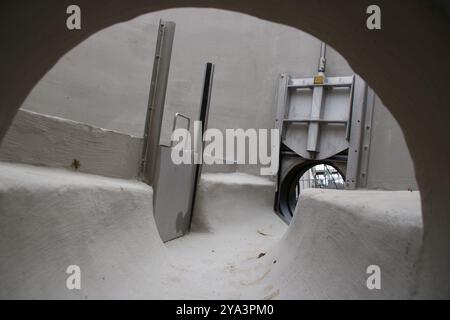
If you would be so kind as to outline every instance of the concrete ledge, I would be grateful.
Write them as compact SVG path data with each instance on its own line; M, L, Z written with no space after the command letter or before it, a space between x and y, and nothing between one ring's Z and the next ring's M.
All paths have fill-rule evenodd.
M142 145L142 139L121 133L103 129L65 119L40 114L22 109L17 114L13 122L0 146L0 160L4 161L46 166L67 168L83 172L121 178L135 178L138 174Z

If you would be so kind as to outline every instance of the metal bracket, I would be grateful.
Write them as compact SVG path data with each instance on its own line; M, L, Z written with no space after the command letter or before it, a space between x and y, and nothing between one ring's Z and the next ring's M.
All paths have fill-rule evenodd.
M172 130L172 134L176 129L177 120L178 118L182 118L186 120L187 120L187 128L188 132L190 130L190 126L191 120L190 118L182 114L177 112L174 116ZM173 146L173 141L171 138L170 147L171 149Z

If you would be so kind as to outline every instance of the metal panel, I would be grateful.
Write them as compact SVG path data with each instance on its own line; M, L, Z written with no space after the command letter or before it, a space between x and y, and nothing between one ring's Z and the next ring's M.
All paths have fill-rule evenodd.
M154 199L154 216L161 239L165 242L179 237L184 235L189 229L191 218L191 212L193 189L193 184L195 172L195 166L192 164L174 164L171 158L171 152L172 148L165 146L159 146L159 157L157 165L158 170L155 176Z
M159 27L150 88L144 135L141 169L141 178L151 185L154 185L154 178L159 149L159 145L163 115L166 91L168 79L172 48L175 30L175 23L161 20Z
M158 153L158 161L156 165L154 189L154 215L158 230L163 241L168 241L182 236L190 230L193 211L195 204L196 190L201 171L201 166L200 162L188 164L174 164L171 157L172 142L170 146L160 146ZM206 67L204 84L201 103L199 120L203 123L202 130L199 134L200 140L207 126L211 93L213 80L214 66L212 63L207 63ZM197 142L200 150L190 150L191 146L185 146L184 152L188 153L191 159L199 155L192 154L195 151L202 157L203 144L203 140ZM179 113L176 113L173 122L173 126L172 131L176 129L178 119L182 118L187 121L187 128L189 132L191 119Z
M326 78L323 73L319 73L315 78L295 79L289 78L287 96L284 100L279 101L278 114L287 113L283 121L281 142L305 159L318 160L327 159L349 148L348 139L349 124L348 120L351 114L354 76ZM284 83L280 82L279 92L284 92L282 87ZM283 101L287 104L282 105Z

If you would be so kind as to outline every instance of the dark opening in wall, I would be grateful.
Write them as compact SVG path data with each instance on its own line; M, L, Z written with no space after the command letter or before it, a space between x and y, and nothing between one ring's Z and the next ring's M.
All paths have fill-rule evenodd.
M298 201L303 190L311 188L330 189L345 189L345 177L341 170L328 162L306 161L292 168L284 178L280 187L279 215L288 223L292 220Z

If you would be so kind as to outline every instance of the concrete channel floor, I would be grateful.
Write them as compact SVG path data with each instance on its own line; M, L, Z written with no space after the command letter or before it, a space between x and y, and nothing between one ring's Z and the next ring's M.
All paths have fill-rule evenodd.
M179 262L173 265L180 273L179 279L185 283L184 287L188 290L183 297L222 299L234 299L253 298L252 285L259 281L262 276L257 268L259 260L267 254L281 238L287 229L287 225L272 212L273 183L264 178L238 173L217 173L202 175L191 233L185 236L166 243L171 260Z
M309 190L303 194L294 220L289 229L272 211L273 183L265 178L236 173L224 174L204 174L200 184L191 233L184 237L162 244L152 214L152 189L143 183L79 173L66 170L7 163L0 163L0 297L4 299L22 298L57 299L164 299L169 298L192 299L302 299L410 298L414 296L417 262L421 244L420 196L418 192L342 191ZM79 265L82 271L82 290L67 290L65 269L72 264ZM379 265L382 271L382 290L368 290L366 286L366 267L372 264Z

